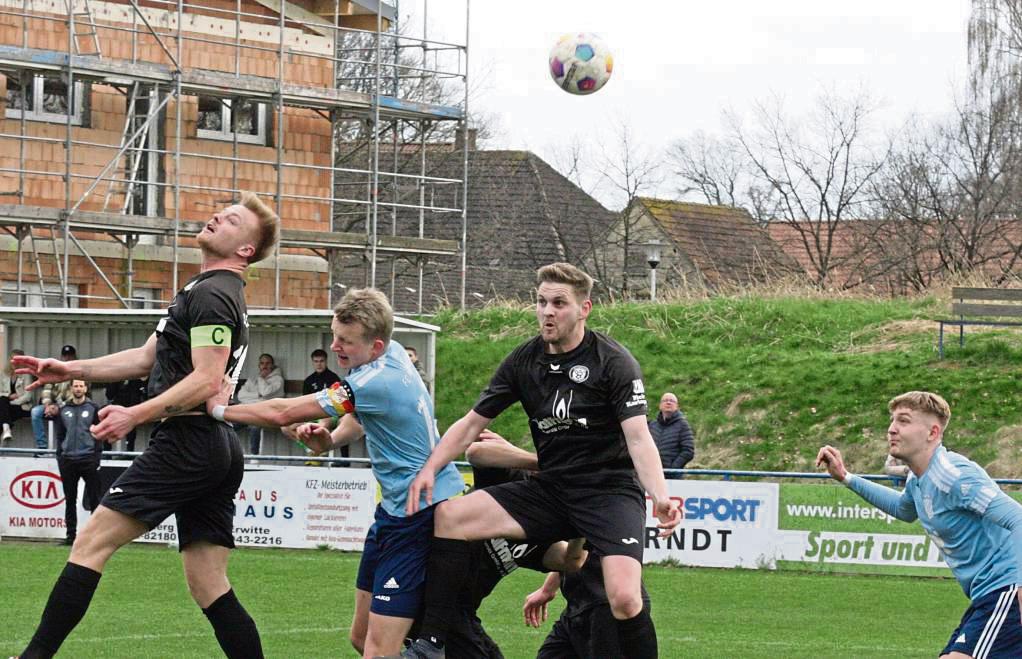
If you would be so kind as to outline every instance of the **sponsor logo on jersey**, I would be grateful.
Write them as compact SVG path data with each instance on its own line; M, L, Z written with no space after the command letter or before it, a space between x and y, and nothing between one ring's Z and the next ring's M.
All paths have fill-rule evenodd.
M576 365L571 368L569 372L569 378L576 383L583 383L589 378L589 368L583 365Z
M501 575L505 576L519 567L517 560L526 555L536 548L536 545L530 545L526 543L519 543L509 542L503 538L487 540L484 545L491 560Z
M571 407L573 399L573 390L568 389L566 397L560 390L555 394L550 417L535 420L537 428L542 432L547 434L567 429L575 425L587 428L587 418L572 419L571 414Z
M401 588L396 580L392 577L382 586L386 589L396 589Z
M934 515L933 501L931 496L924 496L923 501L923 506L926 513L927 517L932 518Z
M621 540L622 544L628 545L637 544L638 540L632 537L628 537L630 538L622 538Z
M111 494L118 494L123 493L123 489L119 487L112 487L107 491Z
M391 601L391 597L386 595L375 595L374 597L375 599L387 602Z

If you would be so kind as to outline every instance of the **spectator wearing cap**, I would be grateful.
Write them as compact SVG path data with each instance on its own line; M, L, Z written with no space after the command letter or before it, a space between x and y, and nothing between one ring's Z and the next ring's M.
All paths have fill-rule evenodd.
M33 406L35 392L28 389L33 379L30 374L15 375L13 364L9 361L4 369L4 373L0 381L0 425L2 425L2 434L0 434L0 441L7 442L12 438L11 424L18 419L30 416L30 412ZM22 350L15 349L11 351L11 357L25 354Z
M48 442L46 428L46 419L55 419L59 413L59 408L71 399L71 382L63 382L62 383L50 384L45 385L42 391L40 404L33 407L30 412L33 431L37 448L43 450L48 449ZM77 359L76 349L73 345L67 344L61 348L60 357L61 361L71 361Z

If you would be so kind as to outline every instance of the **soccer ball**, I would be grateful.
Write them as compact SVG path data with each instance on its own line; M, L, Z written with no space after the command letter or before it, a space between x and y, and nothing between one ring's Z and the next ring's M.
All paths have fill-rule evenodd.
M613 57L605 44L596 34L586 33L563 35L551 50L549 59L550 73L555 83L564 90L573 94L584 95L594 93L603 87L610 78L613 68Z

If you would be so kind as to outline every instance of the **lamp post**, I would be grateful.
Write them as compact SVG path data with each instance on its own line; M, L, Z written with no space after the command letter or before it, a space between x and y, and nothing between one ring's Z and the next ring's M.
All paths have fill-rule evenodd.
M657 267L661 261L661 244L659 240L653 239L646 244L646 259L650 269L650 300L656 302L656 271Z

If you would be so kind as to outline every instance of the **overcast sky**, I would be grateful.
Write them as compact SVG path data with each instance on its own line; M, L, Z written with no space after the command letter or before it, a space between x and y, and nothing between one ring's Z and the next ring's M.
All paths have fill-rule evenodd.
M723 109L744 113L757 101L779 95L795 115L823 91L866 90L880 107L875 120L889 131L902 124L914 113L931 116L950 110L954 91L965 80L968 0L721 0L714 2L667 0L622 2L618 0L521 0L517 2L472 1L469 43L474 106L495 118L496 136L487 147L530 149L549 161L573 139L595 144L613 137L607 133L615 121L627 120L639 140L654 149L698 130L719 134ZM609 84L593 96L574 97L559 89L548 76L546 56L560 34L581 31L596 32L614 52L615 69ZM464 42L464 0L431 0L428 7L430 36ZM422 0L401 0L400 15L421 18Z

